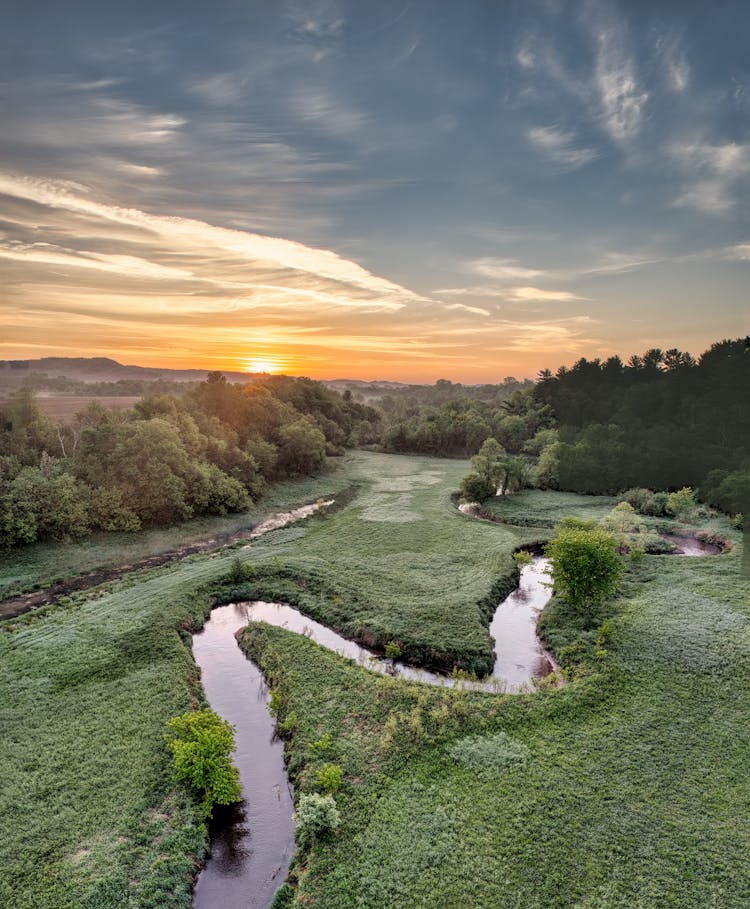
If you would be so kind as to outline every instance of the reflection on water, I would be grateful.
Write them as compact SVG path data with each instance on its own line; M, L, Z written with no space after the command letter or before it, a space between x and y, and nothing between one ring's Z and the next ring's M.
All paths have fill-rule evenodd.
M229 609L241 624L251 621L262 621L306 636L317 643L376 672L443 687L461 686L479 690L516 692L529 689L533 680L548 675L552 667L536 635L536 621L540 611L551 597L547 572L548 559L536 558L521 570L520 586L498 606L490 626L490 632L494 640L496 658L491 676L480 682L461 681L448 676L379 657L367 649L345 638L326 626L304 615L288 604L259 601L232 604L214 609L212 616Z
M246 802L244 801L232 806L218 806L214 810L209 829L211 841L211 861L215 864L217 872L223 876L227 875L238 876L242 874L244 861L250 856L251 851L249 839L250 833L246 823Z
M294 848L293 799L283 760L283 743L276 738L274 722L268 711L268 692L262 674L237 646L235 633L248 623L244 611L230 606L213 610L203 630L192 637L194 657L201 670L202 684L211 708L236 727L233 761L239 770L244 802L234 809L215 810L211 828L212 854L199 876L195 887L193 905L198 909L266 909L285 876Z
M293 795L283 764L283 745L276 736L273 721L267 709L269 695L262 674L237 646L236 633L251 621L262 621L299 633L373 671L434 685L463 687L494 692L528 690L533 679L548 674L551 668L535 635L536 617L550 596L545 570L546 560L538 558L522 569L520 587L498 606L491 625L497 655L492 676L480 682L462 681L381 658L286 604L248 601L215 608L202 631L193 636L193 649L208 702L213 709L236 727L234 762L240 772L244 802L229 809L216 809L211 825L212 853L196 883L193 905L197 909L241 909L267 907L285 877L294 848Z
M490 633L494 640L495 660L492 676L506 681L508 691L516 691L529 685L533 680L549 675L553 668L536 635L536 624L539 614L551 597L550 578L547 570L549 563L547 559L537 557L521 571L520 585L498 606L490 626Z

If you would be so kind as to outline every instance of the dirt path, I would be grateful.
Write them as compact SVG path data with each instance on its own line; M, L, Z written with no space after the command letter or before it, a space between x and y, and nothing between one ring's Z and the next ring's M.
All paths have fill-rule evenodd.
M243 541L251 541L266 533L307 517L333 504L333 499L301 506L288 512L283 512L270 515L260 523L235 531L140 559L112 568L104 568L53 584L45 589L13 597L0 601L0 620L17 617L26 612L53 604L62 597L78 591L89 589L122 577L129 572L149 569L196 554L212 552Z

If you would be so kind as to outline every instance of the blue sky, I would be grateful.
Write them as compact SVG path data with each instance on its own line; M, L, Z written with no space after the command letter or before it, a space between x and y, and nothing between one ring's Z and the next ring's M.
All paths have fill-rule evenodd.
M309 375L489 381L591 357L673 345L698 353L712 341L750 331L748 296L750 152L750 5L745 3L393 2L72 2L12 3L0 39L0 272L5 328L0 357L107 355L142 364L241 368L253 359Z

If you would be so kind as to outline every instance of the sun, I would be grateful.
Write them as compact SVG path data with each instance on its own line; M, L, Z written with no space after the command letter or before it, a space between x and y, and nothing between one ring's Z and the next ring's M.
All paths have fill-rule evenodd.
M279 361L271 358L250 358L245 361L245 370L251 373L260 373L271 374L278 373L282 368Z

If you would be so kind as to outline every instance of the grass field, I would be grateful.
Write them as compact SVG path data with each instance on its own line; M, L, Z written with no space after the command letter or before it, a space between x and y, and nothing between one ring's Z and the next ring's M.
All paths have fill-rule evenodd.
M45 414L56 423L70 423L76 414L84 410L93 402L97 402L106 408L121 410L130 409L140 400L141 396L104 396L60 395L40 393L36 397L36 403Z
M629 569L624 595L611 606L606 656L600 643L577 668L578 679L559 691L520 697L428 690L377 678L283 629L251 627L242 643L266 671L283 706L282 718L294 713L299 720L288 746L289 764L301 792L313 788L314 772L322 760L340 762L346 778L338 798L342 828L330 843L319 843L298 870L297 904L331 909L399 907L501 909L656 909L740 909L750 904L750 828L746 816L750 792L750 582L740 579L738 553L714 558L686 559L654 556ZM329 753L317 759L308 746L327 731L334 740Z
M579 635L561 611L551 613L545 633L576 655L576 679L562 690L518 697L433 689L375 676L282 629L255 627L243 640L268 674L282 705L282 718L298 716L287 756L299 789L305 792L322 760L342 764L341 832L305 859L297 903L322 909L408 907L503 909L659 907L738 909L750 900L749 834L750 586L739 578L739 546L729 555L700 559L650 557L630 568L624 596L611 606L606 633ZM284 587L325 620L436 649L460 647L481 655L487 632L477 604L511 566L510 550L537 532L480 522L456 513L449 499L467 465L457 462L359 453L346 459L340 472L311 483L279 487L264 505L279 510L336 490L359 490L338 512L269 534L247 549L197 556L70 597L55 607L0 624L0 726L3 732L0 801L0 905L20 909L187 909L191 880L206 841L194 802L170 778L162 731L167 718L200 702L201 691L183 629L201 623L218 582L227 579L238 553L256 566L255 584ZM328 731L333 741L330 753L316 755L308 746Z
M230 551L189 558L157 570L131 574L102 588L64 598L58 606L0 624L0 725L3 735L0 799L0 906L18 909L94 909L189 906L195 862L204 852L206 831L197 820L196 804L171 781L163 737L165 720L197 703L202 696L191 654L177 630L200 624L211 605L206 588L228 574L236 554ZM276 486L254 516L286 508L350 484L346 469L327 477ZM62 574L66 561L79 571L91 556L89 546L36 549L43 567L58 559ZM118 559L117 544L107 540L105 551L112 563ZM136 535L135 552L154 541L147 535ZM159 537L170 548L183 527ZM132 558L132 551L119 551L121 560Z
M583 496L572 493L529 489L513 495L499 496L488 499L482 504L484 509L510 523L551 528L562 518L572 516L584 520L600 521L619 501L618 497L600 496Z
M326 520L314 522L300 539L294 530L261 539L253 554L257 577L241 594L245 598L281 599L295 603L311 616L372 647L381 648L390 640L397 641L407 660L449 669L456 663L469 671L488 672L493 664L487 627L496 602L515 585L515 567L511 554L514 548L529 540L539 540L539 531L483 524L458 512L450 497L467 471L467 462L414 457L361 453L350 460L349 475L362 486L356 499Z

